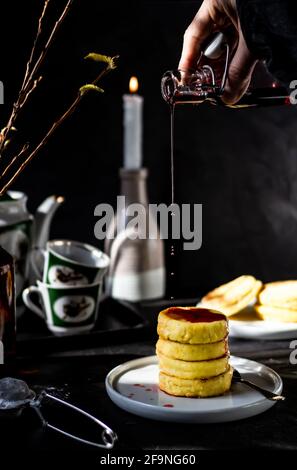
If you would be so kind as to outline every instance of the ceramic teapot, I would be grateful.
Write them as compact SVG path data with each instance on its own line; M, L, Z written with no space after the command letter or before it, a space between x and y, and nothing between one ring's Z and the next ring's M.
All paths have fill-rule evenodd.
M38 207L34 216L30 214L27 208L27 197L24 193L16 191L10 191L5 195L0 198L0 245L14 257L15 261L16 293L17 300L27 281L34 281L30 265L30 254L32 249L37 248L44 248L48 239L52 219L55 212L60 205L64 201L64 197L50 196Z

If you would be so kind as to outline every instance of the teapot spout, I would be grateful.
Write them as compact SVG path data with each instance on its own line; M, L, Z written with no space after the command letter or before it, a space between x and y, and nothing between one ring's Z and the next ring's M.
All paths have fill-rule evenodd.
M59 206L64 202L64 197L52 195L45 199L37 209L34 219L32 230L32 248L39 248L44 249L49 238L50 230L51 223L54 215Z

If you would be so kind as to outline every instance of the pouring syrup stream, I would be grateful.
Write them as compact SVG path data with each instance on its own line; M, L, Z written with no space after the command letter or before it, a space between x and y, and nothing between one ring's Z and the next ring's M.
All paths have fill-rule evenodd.
M172 206L171 213L171 241L169 257L169 286L168 291L170 300L174 300L175 296L175 270L176 266L175 249L175 245L172 238L173 232L172 228L173 226L173 218L175 215ZM175 183L174 160L174 103L170 107L170 155L171 161L170 159L171 175L171 205L175 204Z
M171 204L174 204L175 199L175 195L174 174L174 113L175 109L173 103L170 107L170 130L171 132L170 136L171 154ZM172 214L173 216L173 211Z

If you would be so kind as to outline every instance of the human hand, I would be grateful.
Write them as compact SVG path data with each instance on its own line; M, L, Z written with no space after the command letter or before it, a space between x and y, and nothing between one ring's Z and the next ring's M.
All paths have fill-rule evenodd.
M236 4L236 0L204 0L192 22L185 32L182 53L178 69L185 70L191 68L195 69L196 63L200 56L203 44L213 32L222 31L231 26L235 33L231 48L233 53L229 68L225 89L222 99L226 104L233 104L237 102L246 91L249 85L257 60L249 50L242 32Z

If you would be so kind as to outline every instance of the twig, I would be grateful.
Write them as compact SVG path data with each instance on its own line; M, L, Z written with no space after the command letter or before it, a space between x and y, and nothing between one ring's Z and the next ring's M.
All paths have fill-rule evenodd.
M39 38L42 32L42 25L50 0L45 0L42 12L38 22L38 28L29 59L26 65L26 69L24 79L16 101L13 105L12 111L7 124L0 134L0 160L2 156L1 152L8 142L7 136L12 129L14 123L18 116L18 114L27 101L29 97L38 85L42 77L35 78L38 71L45 58L49 48L59 28L67 15L74 0L68 0L64 9L55 24L38 58L34 64L34 58L37 48ZM25 160L12 171L12 175L5 185L0 184L0 196L6 191L34 157L46 144L52 135L69 116L75 111L87 89L91 85L86 85L80 89L76 97L72 103L60 117L58 120L53 123L45 135L39 143L33 150L29 150L29 144L24 145L17 155L14 156L6 166L0 177L1 182L4 178L17 163L26 155ZM107 65L95 79L91 84L96 86L100 79L110 71L115 68L115 60L118 56L112 58L98 54L89 54L88 57L92 55L92 59L98 61L107 63Z
M46 144L52 135L63 122L75 111L83 96L80 92L79 92L75 99L65 112L61 115L59 119L52 124L48 131L43 138L39 143L31 152L5 185L1 187L0 192L0 196L4 194L9 188L20 174L35 156ZM112 70L112 68L109 64L96 78L91 84L96 85L100 80ZM22 153L14 158L14 162L19 159Z
M22 102L21 107L18 109L21 109L27 101L31 94L35 90L42 79L43 77L41 76L34 80L31 87L26 94L23 101Z
M57 32L59 28L63 22L69 11L74 0L68 0L68 1L63 11L58 19L55 24L49 37L34 66L33 67L31 72L28 78L26 84L25 82L24 92L26 92L27 87L34 77L43 62Z
M45 3L41 15L39 19L37 32L26 68L24 79L16 101L13 105L11 114L5 127L2 140L0 142L0 159L1 161L3 147L7 137L18 116L18 114L27 100L33 90L31 85L34 78L45 58L49 48L59 28L63 22L71 7L73 0L68 0L67 4L56 22L44 47L34 65L33 65L33 60L40 35L42 31L42 23L50 0L45 0ZM35 89L38 83L37 81L35 88Z
M22 85L19 91L17 101L13 105L11 114L5 127L5 131L3 133L3 138L0 143L0 160L1 158L1 153L5 143L7 136L15 122L20 105L24 90L24 88L27 82L29 75L34 56L40 35L42 31L42 22L46 13L47 8L49 4L50 0L45 0L42 12L39 18L37 31L28 61L27 61L25 73Z
M24 144L21 150L18 154L14 156L10 162L6 167L2 173L1 172L0 180L2 180L7 173L9 171L16 161L20 159L27 151L29 147L29 143L25 143L27 144Z
M39 18L38 23L38 27L36 35L30 55L29 59L26 65L26 70L20 92L23 90L27 82L31 68L33 60L38 43L39 38L42 32L42 23L46 13L50 0L45 0L44 6L40 17Z

